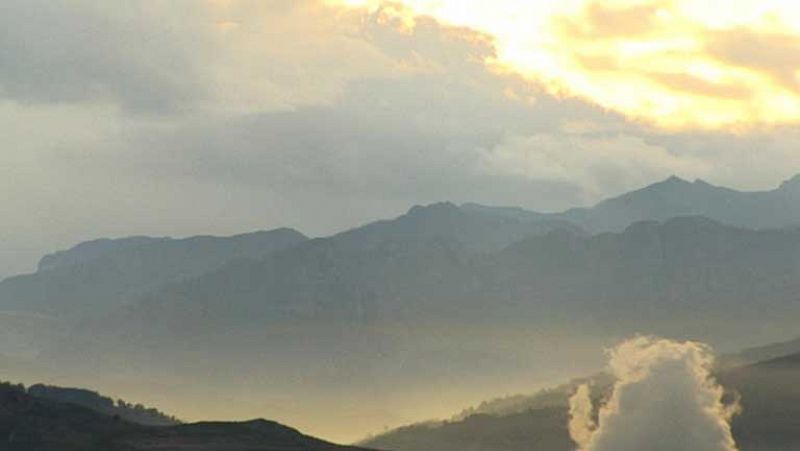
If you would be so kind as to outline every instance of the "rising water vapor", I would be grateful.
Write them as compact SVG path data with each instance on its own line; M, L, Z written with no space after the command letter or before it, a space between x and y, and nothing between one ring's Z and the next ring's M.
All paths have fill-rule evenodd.
M695 342L679 342L649 337L638 337L622 343L610 351L609 368L616 381L610 396L599 408L596 421L590 387L586 385L580 387L570 400L570 419L569 432L581 451L685 451L734 451L738 449L731 434L730 419L738 410L738 404L726 405L722 400L723 390L711 376L714 357L709 346Z

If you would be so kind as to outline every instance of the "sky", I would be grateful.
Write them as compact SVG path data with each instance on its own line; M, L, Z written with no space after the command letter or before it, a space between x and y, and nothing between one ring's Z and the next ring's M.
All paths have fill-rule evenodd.
M586 204L674 175L748 190L771 189L800 171L800 96L797 73L800 62L800 7L791 2L733 0L725 3L682 0L607 1L453 0L407 0L391 3L368 0L164 0L111 2L83 0L5 0L0 7L0 200L4 215L0 227L0 277L33 270L40 255L92 238L142 235L230 234L289 225L315 237L404 212L412 205L445 200L519 206L548 212Z

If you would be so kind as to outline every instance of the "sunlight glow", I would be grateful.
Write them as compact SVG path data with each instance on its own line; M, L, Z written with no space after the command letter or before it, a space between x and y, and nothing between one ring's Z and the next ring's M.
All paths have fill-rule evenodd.
M732 0L723 3L688 0L567 0L556 2L544 0L399 0L407 9L406 15L429 15L448 25L465 26L493 36L497 47L497 64L544 85L554 93L581 97L634 119L671 129L739 129L800 122L800 2L773 0ZM379 0L325 0L331 4L374 9L386 4Z

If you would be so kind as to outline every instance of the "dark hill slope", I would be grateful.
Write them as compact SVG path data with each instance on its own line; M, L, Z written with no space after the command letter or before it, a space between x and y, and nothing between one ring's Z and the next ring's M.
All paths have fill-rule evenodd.
M567 431L568 399L576 385L572 383L517 401L516 405L503 411L493 411L485 407L481 413L437 424L412 425L366 440L363 445L401 451L454 451L459 450L482 451L571 451L575 449ZM800 384L800 353L723 371L716 377L730 394L737 393L741 398L742 411L732 422L734 437L741 451L783 451L800 449ZM610 386L601 379L595 388L597 397Z
M160 451L173 449L199 451L367 451L362 448L337 445L307 436L295 430L271 421L260 420L239 423L223 422L205 422L162 428L154 428L136 431L121 437L116 443L133 451Z
M74 404L88 408L108 416L116 416L124 420L137 424L153 426L164 426L175 425L181 423L176 418L165 414L154 408L144 406L140 404L132 404L120 399L116 400L93 391L85 389L60 387L49 385L37 384L29 387L27 393L38 398L57 402Z
M364 445L402 451L560 451L574 451L575 445L571 440L567 429L568 413L565 408L549 407L500 416L478 414L470 416L462 420L433 425L417 425L399 429L366 441Z
M775 359L782 357L796 354L800 354L800 338L788 340L766 345L749 348L731 355L724 358L725 363L735 366L742 366Z
M259 420L240 423L211 422L171 426L141 426L73 404L57 402L29 395L21 387L5 384L0 387L0 449L11 451L152 451L181 450L204 451L358 451L359 448L340 446L307 436L295 430L274 422Z
M741 397L742 413L734 419L733 424L735 436L742 450L774 451L800 449L800 372L800 354L793 354L734 369L722 374L719 379L727 387L735 388Z

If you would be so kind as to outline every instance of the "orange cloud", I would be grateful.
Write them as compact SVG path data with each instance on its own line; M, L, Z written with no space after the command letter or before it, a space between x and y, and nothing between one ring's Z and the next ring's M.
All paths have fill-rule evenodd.
M556 3L542 0L497 0L491 3L468 0L401 0L402 4L418 15L429 15L446 24L469 27L491 35L496 46L497 57L492 66L519 73L561 95L578 96L634 119L670 129L742 129L800 122L800 93L797 75L800 68L800 6L792 2L775 0L732 0L723 6L689 0L567 0ZM339 0L351 6L369 6L374 8L383 3L379 0Z
M565 34L582 37L584 39L610 39L648 36L657 31L659 26L659 13L667 2L656 2L652 4L635 5L626 7L609 7L599 3L592 3L587 6L580 15L571 17L567 16L558 18L556 22Z
M761 32L741 28L716 33L710 36L707 48L710 55L726 64L752 70L769 76L788 90L797 92L799 87L798 82L798 70L800 70L800 35L794 35L785 33Z
M558 44L553 50L563 65L553 81L564 85L566 89L609 108L666 128L742 128L767 124L792 123L800 120L800 97L797 92L796 70L800 65L800 43L794 35L767 35L750 28L715 29L685 11L680 1L654 1L632 6L612 8L591 1L577 14L554 17L552 21Z

